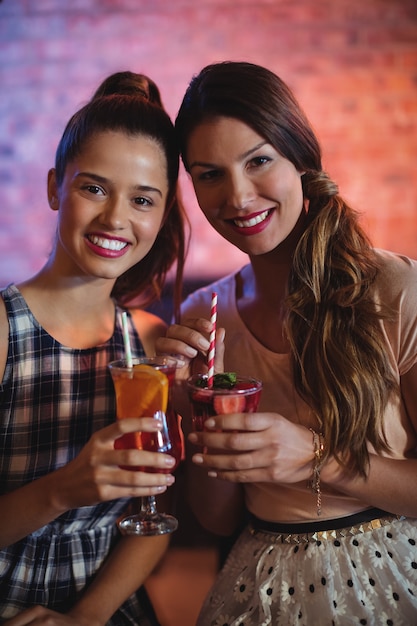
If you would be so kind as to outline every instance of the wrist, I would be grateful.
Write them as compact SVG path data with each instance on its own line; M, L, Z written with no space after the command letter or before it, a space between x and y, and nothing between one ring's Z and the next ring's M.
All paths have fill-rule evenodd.
M326 460L322 467L321 472L321 483L328 485L337 490L342 487L347 477L346 470L341 465L333 456L329 456Z
M70 610L67 615L75 620L77 626L105 626L106 621L103 622L97 619L96 615L97 611L95 611L95 614L91 614L85 613L76 606Z
M47 475L48 485L44 492L48 507L54 511L54 517L58 517L60 515L73 508L65 502L65 495L66 491L65 486L65 482L61 476L63 467Z
M312 473L309 483L310 488L316 496L316 504L317 516L320 516L322 511L321 473L323 465L323 459L325 451L325 442L322 433L319 433L310 428L310 430L313 436L313 449L314 455Z

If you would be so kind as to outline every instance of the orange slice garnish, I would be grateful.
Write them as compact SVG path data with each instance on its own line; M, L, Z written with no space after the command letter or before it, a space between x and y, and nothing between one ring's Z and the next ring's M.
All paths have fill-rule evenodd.
M166 412L168 401L169 382L167 376L161 371L147 364L137 364L133 366L133 372L128 372L126 376L119 380L117 386L116 391L118 411L118 417L123 417L128 416L132 417L153 416L156 411L161 411Z

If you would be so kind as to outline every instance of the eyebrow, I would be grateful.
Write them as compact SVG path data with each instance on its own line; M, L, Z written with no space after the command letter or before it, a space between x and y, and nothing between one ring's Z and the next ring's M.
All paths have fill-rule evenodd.
M104 184L109 183L109 179L108 179L97 174L86 171L81 171L76 174L76 178L86 177L91 179L96 182L100 184ZM144 192L154 192L158 194L162 199L162 193L160 189L153 187L149 185L135 185L133 188L134 190Z
M260 142L260 143L241 154L238 158L239 160L243 160L270 142L264 141ZM214 163L199 161L195 161L189 165L190 171L194 167L204 167L215 168L218 166Z

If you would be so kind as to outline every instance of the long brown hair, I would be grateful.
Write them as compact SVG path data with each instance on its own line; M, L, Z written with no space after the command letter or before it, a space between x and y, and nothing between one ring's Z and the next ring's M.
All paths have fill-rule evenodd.
M174 315L178 318L181 299L183 273L187 246L185 228L188 222L178 197L179 152L173 123L162 106L158 88L147 76L130 72L119 72L106 78L96 91L92 99L69 120L57 149L55 161L56 177L58 185L62 183L67 165L81 152L86 142L95 134L105 131L121 131L131 136L140 135L152 138L162 149L166 158L169 190L165 215L163 224L151 249L143 259L117 279L113 288L112 295L119 303L124 304L134 301L143 306L147 305L159 299L169 271L176 262L176 270L174 282Z
M377 308L372 288L378 272L377 258L369 241L359 223L357 213L342 199L335 184L322 169L320 146L311 126L291 91L281 79L268 69L246 62L225 62L208 66L192 79L175 120L183 161L187 169L187 142L192 131L203 121L219 116L236 118L248 125L271 144L301 172L304 197L309 199L308 224L295 250L286 301L286 329L291 347L294 381L297 390L310 406L316 416L326 441L326 456L332 454L343 464L365 474L369 461L367 441L378 451L388 450L383 428L383 414L390 394L398 385L389 363L381 321L389 314Z

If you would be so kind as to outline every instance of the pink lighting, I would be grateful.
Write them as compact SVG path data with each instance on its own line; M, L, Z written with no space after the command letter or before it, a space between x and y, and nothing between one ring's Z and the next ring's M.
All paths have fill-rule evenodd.
M150 74L160 87L165 106L174 118L189 79L205 64L224 59L247 60L263 64L282 76L294 91L313 124L323 148L324 164L347 200L361 212L364 225L376 245L417 257L417 84L415 78L417 63L417 20L413 0L402 0L388 5L382 0L364 2L301 0L296 3L231 1L169 4L164 2L99 1L64 3L57 0L46 0L38 3L0 2L0 85L0 284L22 280L41 267L48 255L55 228L55 215L48 207L46 197L46 174L53 164L55 148L69 116L89 98L100 81L111 72L126 69ZM181 179L183 195L192 223L192 243L185 276L204 280L227 273L245 263L245 256L216 235L198 209L188 178L183 172Z

